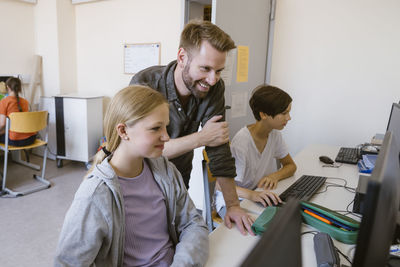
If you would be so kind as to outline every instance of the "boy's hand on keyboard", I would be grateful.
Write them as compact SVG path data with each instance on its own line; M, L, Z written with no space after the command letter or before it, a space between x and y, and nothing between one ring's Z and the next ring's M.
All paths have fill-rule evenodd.
M264 190L262 191L252 191L250 200L261 203L264 207L271 206L275 206L282 202L278 195L270 191Z
M275 189L277 187L278 179L270 176L264 176L259 182L257 186L257 187L267 189Z

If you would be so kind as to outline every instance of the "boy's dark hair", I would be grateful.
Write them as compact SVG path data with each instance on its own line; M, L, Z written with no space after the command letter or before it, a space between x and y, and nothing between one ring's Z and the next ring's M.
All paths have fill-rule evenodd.
M190 52L200 49L202 41L207 41L216 49L221 52L227 52L232 49L236 47L234 42L229 35L217 26L208 21L192 20L185 26L181 34L180 43L179 47L184 49Z
M259 113L261 112L265 113L270 116L274 117L278 114L284 112L292 101L292 98L284 91L276 87L264 84L263 84L256 87L253 91L253 93L249 101L249 104L253 112L254 117L257 121L262 120Z

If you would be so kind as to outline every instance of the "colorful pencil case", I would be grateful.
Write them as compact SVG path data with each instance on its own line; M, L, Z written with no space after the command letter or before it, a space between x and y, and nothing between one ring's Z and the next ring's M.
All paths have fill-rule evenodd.
M301 212L303 220L308 225L312 226L320 231L328 234L332 237L341 242L348 244L355 244L357 240L357 236L360 225L357 221L347 216L338 213L327 208L321 206L314 203L303 201L301 204Z
M276 213L279 209L279 207L269 206L270 207L266 207L262 213L260 215L255 221L251 227L254 233L258 235L262 235L266 230L273 217L274 217Z

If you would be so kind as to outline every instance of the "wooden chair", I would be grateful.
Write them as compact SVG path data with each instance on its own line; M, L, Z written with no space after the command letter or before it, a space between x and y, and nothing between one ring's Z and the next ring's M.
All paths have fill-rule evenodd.
M51 186L50 182L45 179L45 172L47 156L48 128L48 111L37 111L35 112L19 112L11 113L6 120L5 139L5 143L0 143L0 149L4 151L4 160L3 175L1 191L2 193L9 194L14 197L25 195L31 193L48 188ZM44 146L44 151L41 176L33 175L33 177L43 184L40 185L21 192L16 192L6 187L8 157L9 151L14 151L19 152L23 150L34 148ZM8 136L10 130L14 132L25 133L38 132L45 129L45 136L43 140L37 138L33 144L25 146L12 146L8 144ZM19 156L16 162L40 171L40 166L24 161L22 161Z
M203 150L203 156L202 165L203 175L204 193L205 205L203 211L205 211L205 219L210 232L212 232L214 229L216 227L223 222L223 219L220 217L215 209L213 209L213 198L215 190L216 178L212 174L208 166L209 159L205 150Z

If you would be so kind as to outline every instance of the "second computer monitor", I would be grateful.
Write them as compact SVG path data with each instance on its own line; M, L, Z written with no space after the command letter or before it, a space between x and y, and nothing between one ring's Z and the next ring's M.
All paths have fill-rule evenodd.
M243 267L255 267L260 266L279 267L283 266L288 267L302 267L301 248L301 216L299 200L294 199L290 199L277 213L258 242L241 265Z
M385 135L384 140L369 183L365 200L365 206L358 236L355 254L352 267L368 267L385 266L389 255L389 251L395 231L396 221L400 199L400 166L399 149L393 136L390 130Z
M394 103L393 102L392 106L387 127L387 131L392 131L393 134L396 140L396 144L400 144L400 104Z

